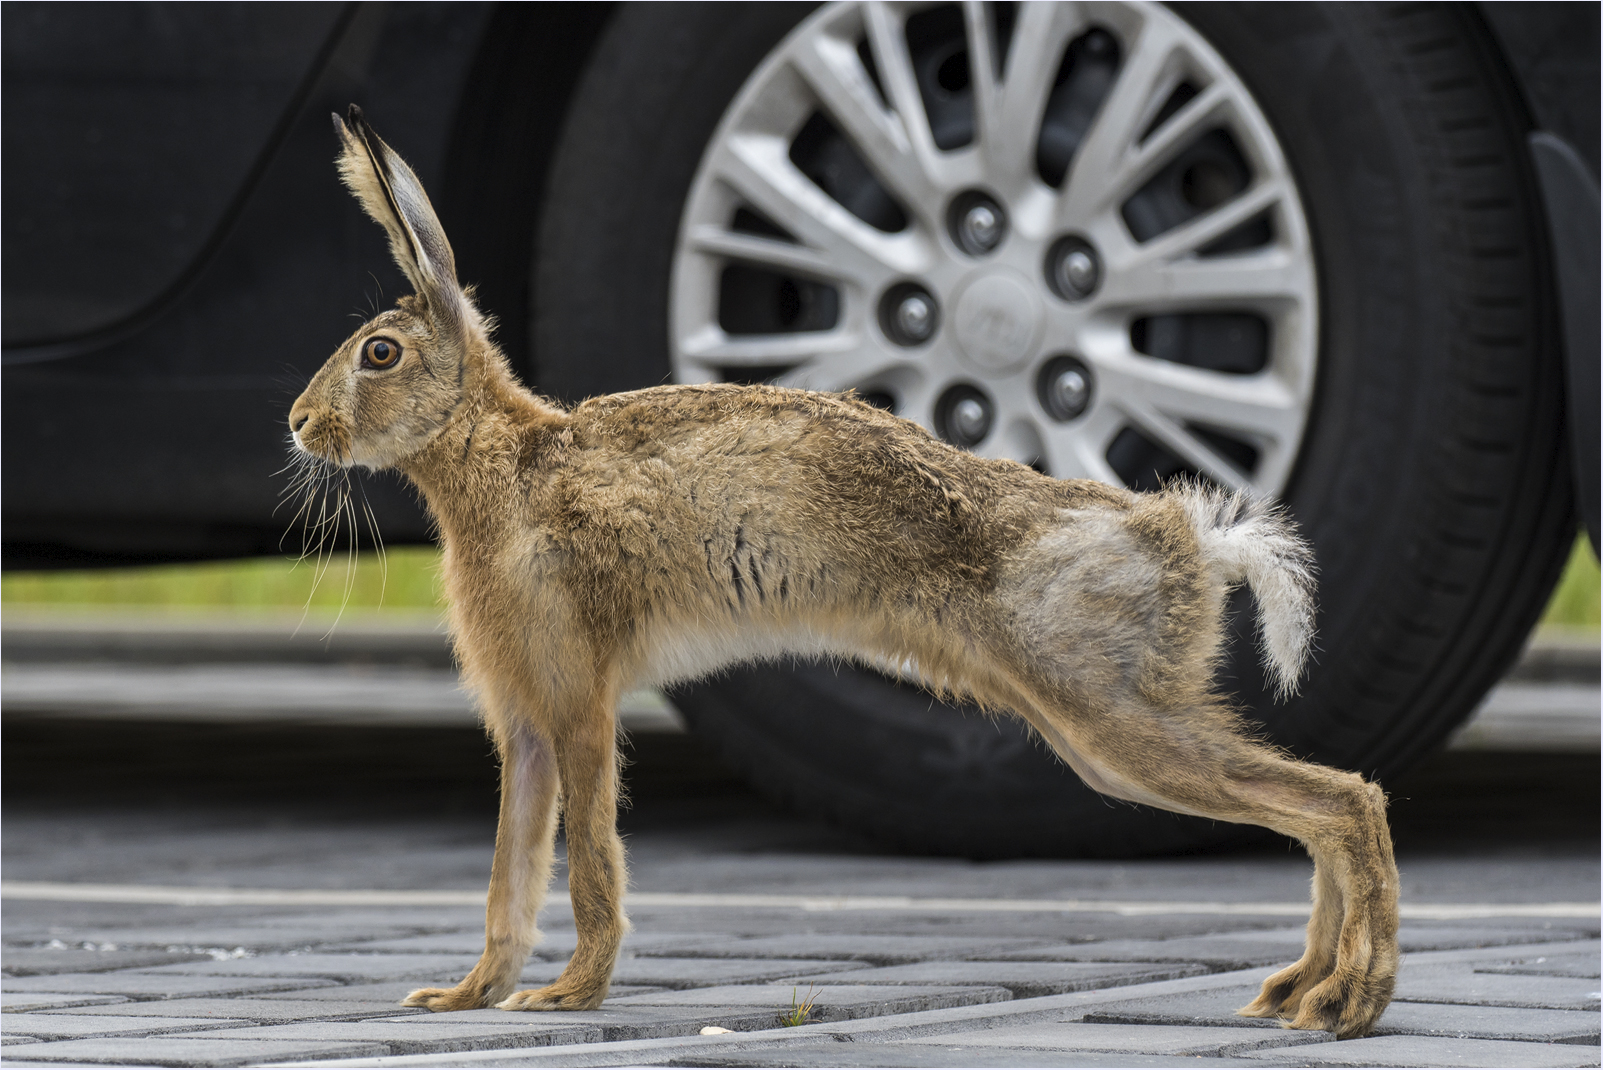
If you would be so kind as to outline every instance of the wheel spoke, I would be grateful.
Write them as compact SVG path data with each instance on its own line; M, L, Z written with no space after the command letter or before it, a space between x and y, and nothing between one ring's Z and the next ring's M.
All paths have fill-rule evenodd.
M970 83L972 88L975 114L975 136L979 144L986 145L994 139L1000 117L998 110L1000 101L995 64L996 53L994 27L986 5L980 0L963 0L963 11L970 67Z
M864 19L869 43L889 104L900 118L912 151L926 175L933 175L936 169L933 163L937 151L916 79L902 23L882 1L872 0L864 5ZM926 207L922 201L916 200L906 206L916 212Z
M1197 368L1132 353L1116 360L1098 359L1099 383L1108 396L1132 411L1149 410L1178 421L1198 423L1223 430L1243 432L1260 441L1284 443L1293 439L1302 425L1301 402L1293 390L1274 374L1236 375Z
M893 192L905 206L916 207L939 197L916 152L902 115L887 114L863 71L855 49L837 37L822 34L796 53L795 68L830 116L844 132L874 172Z
M1191 100L1139 146L1124 145L1116 157L1100 167L1093 164L1085 147L1076 157L1088 161L1073 173L1060 215L1064 219L1083 218L1120 205L1165 165L1173 155L1202 133L1207 125L1228 114L1232 101L1226 87L1216 82ZM1090 146L1093 152L1101 151L1102 146Z
M1308 297L1312 286L1305 260L1275 246L1259 251L1201 259L1187 258L1174 261L1156 261L1145 258L1110 275L1106 285L1096 298L1104 307L1127 308L1155 311L1170 308L1233 304L1256 306L1276 305Z
M837 266L834 273L857 279L879 279L919 270L928 259L921 242L910 236L880 236L819 189L789 163L783 141L765 136L730 137L713 162L715 173L757 209Z
M1115 185L1126 168L1122 164L1135 147L1143 126L1154 109L1157 86L1171 68L1179 41L1163 19L1147 17L1120 67L1114 83L1074 156L1066 182L1060 219L1083 219L1110 207Z
M1279 179L1260 182L1234 198L1138 247L1140 259L1152 262L1175 259L1183 255L1192 254L1237 226L1248 221L1278 202L1285 196L1285 187ZM1120 263L1119 270L1125 270L1134 265Z
M1103 405L1096 407L1082 419L1071 424L1050 423L1042 427L1045 455L1042 459L1050 475L1060 479L1091 479L1123 487L1122 480L1107 461L1106 454L1113 437L1123 424L1122 414L1111 406Z
M786 334L730 336L717 327L709 326L684 339L679 347L685 359L707 367L760 366L798 362L854 350L862 343L858 331L840 329L821 332L799 332Z
M733 231L713 224L701 224L688 229L687 244L695 250L712 255L761 265L824 279L846 279L853 282L867 281L846 274L838 261L804 246L791 243Z
M1178 456L1185 464L1203 475L1232 490L1251 489L1250 476L1242 472L1205 442L1180 424L1154 409L1136 403L1123 406L1126 414L1148 437Z
M818 353L804 364L776 380L778 384L813 390L835 392L862 387L892 370L906 368L909 364L904 356L873 350L862 346L848 350L834 350Z
M1035 150L1046 103L1069 39L1086 25L1078 4L1066 3L1021 3L994 113L981 123L988 166L998 175L1014 176L1033 173Z

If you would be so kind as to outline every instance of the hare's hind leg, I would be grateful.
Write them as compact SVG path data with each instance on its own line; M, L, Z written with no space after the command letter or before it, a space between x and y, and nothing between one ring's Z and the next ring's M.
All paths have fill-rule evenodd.
M442 1011L484 1007L501 1001L513 990L530 951L540 937L535 923L551 878L558 781L557 765L551 744L526 724L497 729L496 742L501 762L500 814L486 910L485 951L471 972L456 987L420 989L408 995L402 1004Z
M597 1008L606 997L621 940L628 928L622 905L626 876L624 849L616 829L618 778L615 747L614 694L603 690L594 695L581 715L563 723L554 734L555 755L563 787L562 810L568 860L569 885L577 932L577 949L557 981L545 988L517 992L496 1004L506 1010L584 1010Z
M1395 981L1398 881L1385 814L1385 794L1359 776L1288 758L1241 735L1231 714L1211 701L1173 710L1130 699L1097 712L1039 703L1031 719L1060 753L1101 792L1162 808L1221 820L1260 825L1301 840L1315 861L1314 904L1306 953L1298 963L1268 979L1259 997L1241 1013L1256 1016L1290 1015L1293 1028L1329 1030L1344 1038L1366 1035L1390 1001Z

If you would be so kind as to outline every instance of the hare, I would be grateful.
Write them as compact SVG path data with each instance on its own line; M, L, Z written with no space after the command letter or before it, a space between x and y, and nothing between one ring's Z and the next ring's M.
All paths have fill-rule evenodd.
M1314 858L1313 909L1303 958L1270 977L1244 1013L1350 1037L1366 1034L1391 1000L1396 968L1397 880L1382 790L1356 775L1296 760L1257 740L1212 685L1227 589L1245 580L1256 593L1264 658L1283 695L1295 688L1312 634L1311 553L1278 510L1240 495L1185 485L1146 495L1090 481L1052 479L1016 462L980 459L854 397L751 385L662 386L560 406L519 386L455 269L451 247L417 178L353 107L336 119L340 177L388 234L393 254L416 291L351 334L313 378L289 414L294 446L327 465L401 470L418 488L439 528L455 651L501 757L501 799L482 958L458 985L414 991L404 1003L440 1011L493 1006L509 1010L591 1010L604 1001L624 931L625 854L615 828L618 783L613 706L624 689L694 678L743 660L824 655L912 668L929 689L1022 717L1095 790L1121 799L1224 821L1255 823L1299 839ZM564 822L578 948L555 984L515 993L550 877L558 811Z

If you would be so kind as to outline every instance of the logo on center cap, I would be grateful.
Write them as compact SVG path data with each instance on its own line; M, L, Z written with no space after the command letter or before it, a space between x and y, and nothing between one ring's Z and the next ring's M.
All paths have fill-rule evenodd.
M1026 282L1008 273L990 272L974 279L965 286L954 307L953 330L963 354L980 370L991 372L1010 371L1022 364L1032 351L1039 331L1042 311L1039 297Z

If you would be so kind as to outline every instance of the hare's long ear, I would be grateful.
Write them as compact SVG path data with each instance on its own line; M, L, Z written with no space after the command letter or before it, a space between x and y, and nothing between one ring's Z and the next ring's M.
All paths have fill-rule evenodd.
M387 231L393 256L418 293L428 301L432 312L453 316L463 296L456 278L452 249L420 181L404 161L377 136L356 104L351 104L344 120L336 113L332 120L343 147L338 163L339 175L369 215Z

